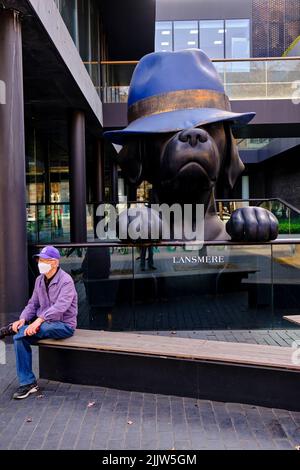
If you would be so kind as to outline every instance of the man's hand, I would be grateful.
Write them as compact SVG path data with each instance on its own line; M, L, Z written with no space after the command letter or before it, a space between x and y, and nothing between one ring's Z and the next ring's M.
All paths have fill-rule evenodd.
M25 336L33 336L38 333L38 332L43 321L43 320L39 318L33 322L24 332Z
M21 319L22 320L19 320L13 323L12 328L14 332L15 333L17 334L20 328L24 326L25 324L25 320Z

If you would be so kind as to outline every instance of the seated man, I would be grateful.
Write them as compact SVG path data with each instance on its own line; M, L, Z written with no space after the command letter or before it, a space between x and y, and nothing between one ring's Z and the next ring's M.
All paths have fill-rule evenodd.
M77 294L72 277L59 267L60 253L55 247L48 246L42 250L40 254L34 256L39 259L39 270L41 274L36 280L34 291L32 296L28 304L22 313L19 320L12 324L2 330L3 337L13 333L16 358L17 375L20 383L20 387L13 396L14 399L23 399L38 391L38 387L37 382L32 370L32 357L31 344L34 344L37 340L49 338L56 339L63 339L73 336L77 325L77 315L78 311Z

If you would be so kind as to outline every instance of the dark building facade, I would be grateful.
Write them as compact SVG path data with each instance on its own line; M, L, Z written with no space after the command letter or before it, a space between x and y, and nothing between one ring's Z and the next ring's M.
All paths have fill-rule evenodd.
M280 57L286 52L293 42L300 34L300 30L299 26L300 20L300 3L296 0L252 0L252 27L253 49L253 57Z

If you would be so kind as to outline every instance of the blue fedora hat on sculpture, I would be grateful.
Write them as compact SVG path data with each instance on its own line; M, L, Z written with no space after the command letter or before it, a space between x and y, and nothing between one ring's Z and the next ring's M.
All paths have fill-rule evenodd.
M255 116L255 112L241 113L235 113L231 111L231 106L216 68L206 54L201 49L190 49L176 52L160 52L148 54L141 59L134 72L131 82L128 103L128 120L129 124L125 129L105 132L104 136L114 143L123 145L126 135L174 132L189 128L220 121L231 121L236 125L245 125Z

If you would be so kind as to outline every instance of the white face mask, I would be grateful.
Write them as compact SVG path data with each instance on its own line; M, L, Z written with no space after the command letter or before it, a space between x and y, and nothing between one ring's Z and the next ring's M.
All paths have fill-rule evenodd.
M47 274L53 269L51 265L46 263L40 262L39 261L38 266L40 274L45 274L45 275Z

